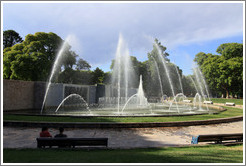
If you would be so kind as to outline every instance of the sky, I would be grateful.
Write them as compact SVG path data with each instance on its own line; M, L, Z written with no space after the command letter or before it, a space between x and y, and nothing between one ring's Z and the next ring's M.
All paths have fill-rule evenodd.
M37 32L53 32L65 40L69 35L72 39L70 44L75 52L92 66L92 70L98 67L106 72L110 70L110 65L115 56L120 33L127 43L131 56L135 56L139 61L143 61L147 60L147 54L152 50L155 37L167 48L166 52L170 54L169 59L183 70L184 75L192 74L193 60L196 54L200 52L211 53L216 54L216 50L220 44L234 42L243 43L244 18L243 8L244 4L240 3L224 1L215 3L209 2L190 3L186 2L178 3L154 3L150 2L144 3L134 3L120 2L116 3L96 2L92 3L78 2L62 2L46 3L31 2L21 3L17 2L13 3L3 3L3 21L2 30L15 30L24 39L27 34L33 34Z

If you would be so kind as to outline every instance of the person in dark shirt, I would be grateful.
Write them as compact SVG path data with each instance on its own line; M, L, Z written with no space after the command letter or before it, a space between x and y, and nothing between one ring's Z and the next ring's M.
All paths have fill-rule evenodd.
M42 131L40 133L40 137L52 137L48 130L48 127L42 127Z
M59 130L60 133L54 136L57 138L58 137L67 137L67 135L62 133L64 132L64 128L60 127Z

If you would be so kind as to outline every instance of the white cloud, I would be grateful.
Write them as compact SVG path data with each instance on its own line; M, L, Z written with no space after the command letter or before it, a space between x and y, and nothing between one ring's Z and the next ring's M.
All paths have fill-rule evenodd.
M55 32L63 38L65 38L71 33L75 35L77 40L74 47L82 57L91 63L96 64L106 64L114 58L119 34L121 32L128 43L129 49L131 54L135 53L139 54L150 51L152 47L151 43L145 36L157 38L169 48L175 48L181 45L197 44L202 42L216 39L229 37L235 35L242 34L243 30L243 3L174 3L146 4L134 3L128 4L110 3L102 3L98 4L94 3L89 4L81 3L66 3L62 4L58 3L52 4L51 3L15 4L4 4L4 22L3 27L8 28L12 26L17 32L24 32L33 33L38 31ZM17 21L18 27L15 26Z

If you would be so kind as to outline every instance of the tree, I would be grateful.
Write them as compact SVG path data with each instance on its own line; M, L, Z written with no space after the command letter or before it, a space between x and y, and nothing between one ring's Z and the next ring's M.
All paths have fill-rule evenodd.
M75 52L70 50L70 46L68 50L67 48L66 52L65 50L63 54L65 55L62 62L63 62L63 65L65 69L70 68L72 69L75 64L76 66L76 57L78 57L78 56Z
M207 55L207 54L203 52L198 52L200 53L196 54L194 61L198 63L197 64L201 66L209 55Z
M77 84L84 85L88 85L92 84L92 75L93 77L92 71L75 70L71 69L72 68L68 68L59 73L58 79L57 82L62 83Z
M92 79L92 83L95 84L102 84L104 80L105 73L102 71L104 70L102 70L97 67L93 72L92 75L93 75Z
M121 78L125 78L126 77L125 73L127 70L128 74L128 87L131 88L137 88L139 84L139 79L141 74L140 71L140 66L141 62L137 60L137 58L133 56L130 56L129 58L129 62L127 63L121 63L121 67L118 68L121 68ZM114 74L116 74L113 76L116 76L117 71L116 70L118 69L114 69L115 61L116 60L112 60L112 62L110 68L111 70L115 70L111 73ZM121 79L121 85L124 85L124 79ZM128 64L126 67L123 65Z
M236 57L243 57L243 45L239 43L224 43L226 44L222 44L217 48L216 52L223 56L226 59L228 59Z
M103 83L106 84L111 84L112 79L111 81L112 73L110 72L106 72L104 76L104 80Z
M91 67L88 62L81 58L77 61L77 62L76 66L77 65L76 69L79 70L90 70Z
M48 33L38 32L33 35L31 34L27 35L24 41L11 47L6 48L4 51L3 65L4 79L14 79L34 81L45 81L47 80L57 55L63 42L64 42L59 36L52 32ZM72 68L73 64L75 64L76 60L76 54L70 50L71 46L68 44L66 44L62 53L63 60L58 64L58 71L61 70L61 67L64 66L64 68Z
M201 53L197 54L195 59L193 60L195 61L199 64L202 71L208 83L210 88L223 94L227 99L229 95L236 96L234 95L241 96L242 96L243 92L243 45L238 43L224 43L226 44L222 44L218 47L217 51L220 55L216 55Z
M155 43L153 44L153 48L151 52L148 53L148 71L149 75L148 82L148 90L147 92L149 96L159 96L159 97L163 94L165 94L169 96L172 96L171 85L170 85L167 73L170 75L172 80L177 79L178 79L176 70L174 64L170 63L170 61L167 57L170 55L166 52L166 47L161 44L157 39L155 39ZM178 81L176 82L172 81L172 83L176 83L177 85L177 86L175 85L175 90L177 93L178 85L179 87L179 83ZM167 71L166 70L163 63L165 63L165 64L169 70L170 71ZM160 87L165 87L166 88L162 88ZM162 89L163 91L160 90Z
M160 43L156 37L155 42L158 47L159 47L162 57L163 55L166 59L167 60L169 61L169 59L167 59L167 55L168 56L170 55L166 52L165 52L167 48L161 44L161 41Z
M3 32L3 49L8 48L6 47L11 47L16 44L19 43L21 43L23 40L22 39L16 31L12 30L7 30Z

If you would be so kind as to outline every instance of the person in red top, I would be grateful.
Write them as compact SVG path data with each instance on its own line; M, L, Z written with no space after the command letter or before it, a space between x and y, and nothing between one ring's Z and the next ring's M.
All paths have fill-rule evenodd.
M42 131L40 133L40 137L52 137L50 133L49 132L47 127L42 127Z

